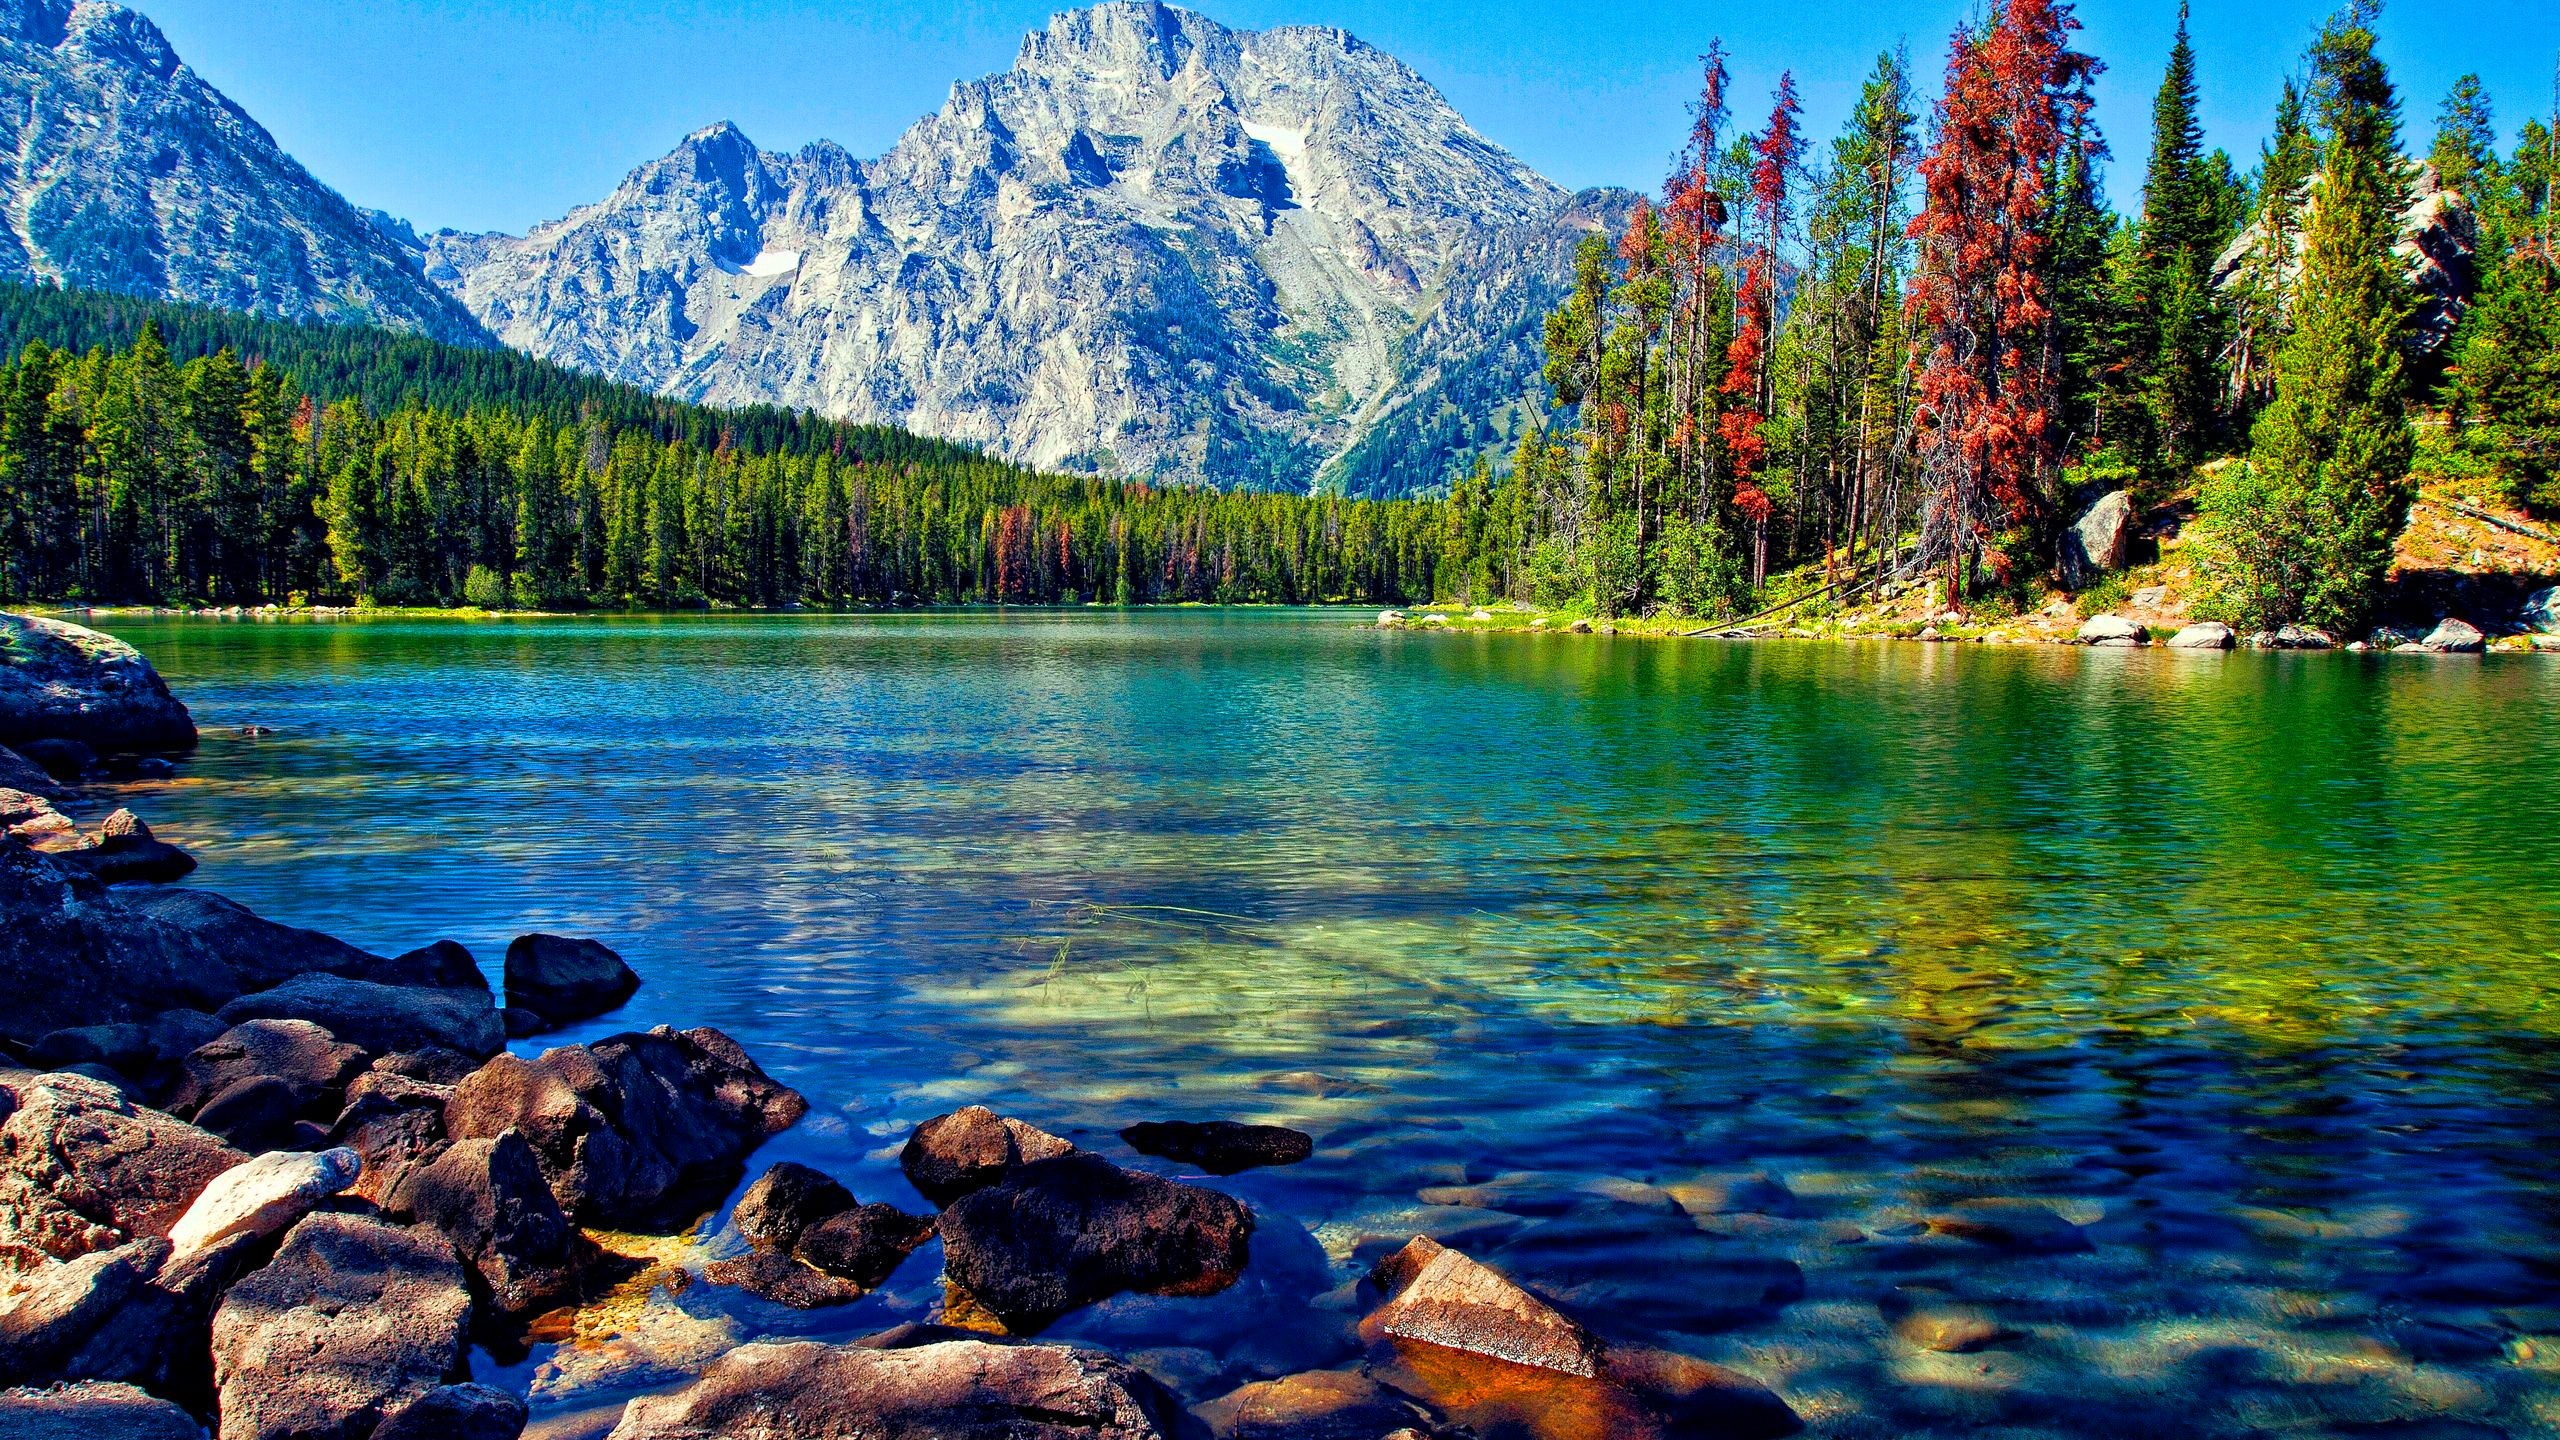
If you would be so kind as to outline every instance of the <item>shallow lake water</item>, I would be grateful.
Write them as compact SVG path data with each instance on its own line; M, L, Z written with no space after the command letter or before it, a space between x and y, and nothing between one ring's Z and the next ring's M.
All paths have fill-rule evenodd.
M646 980L626 1010L519 1050L659 1023L717 1025L813 1102L810 1118L754 1157L815 1163L865 1198L922 1210L894 1155L916 1121L980 1101L1138 1165L1113 1132L1140 1119L1221 1117L1295 1124L1318 1138L1312 1161L1217 1181L1261 1214L1246 1280L1219 1298L1114 1300L1049 1332L1131 1353L1197 1400L1251 1377L1345 1361L1340 1287L1403 1236L1430 1232L1562 1298L1596 1326L1734 1365L1778 1389L1817 1436L2560 1434L2560 913L2560 663L2534 656L2463 658L1630 640L1380 632L1342 611L1030 612L915 615L283 622L101 618L157 661L207 732L179 779L123 787L116 797L205 862L193 882L384 952L455 937L492 969L510 936L538 928L603 938ZM628 1293L481 1373L571 1417L761 1335L848 1337L933 1314L942 1294L932 1245L856 1306L796 1313L681 1274L730 1242L717 1215ZM1906 1310L1983 1310L1997 1332L1971 1353L1938 1354L1895 1333Z

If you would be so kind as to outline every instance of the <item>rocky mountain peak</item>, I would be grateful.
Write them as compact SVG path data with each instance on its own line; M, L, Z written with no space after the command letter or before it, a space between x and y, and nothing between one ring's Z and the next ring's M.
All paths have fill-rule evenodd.
M697 400L788 403L982 443L1025 462L1178 480L1306 488L1380 425L1469 362L1412 348L1421 337L1464 347L1478 321L1447 314L1450 295L1538 303L1563 281L1572 233L1567 194L1472 129L1424 77L1341 29L1233 30L1195 11L1144 0L1115 0L1059 15L1023 40L1011 69L954 85L946 102L869 163L823 143L788 156L759 151L731 125L711 126L631 173L610 197L520 236L430 236L428 268L509 344ZM1393 485L1437 484L1451 456L1426 449L1394 467ZM1517 395L1534 371L1506 345L1498 389Z
M0 132L0 276L192 301L296 319L368 320L462 342L485 344L490 338L462 307L426 279L415 255L286 155L264 129L185 66L158 27L132 9L90 1L0 0Z

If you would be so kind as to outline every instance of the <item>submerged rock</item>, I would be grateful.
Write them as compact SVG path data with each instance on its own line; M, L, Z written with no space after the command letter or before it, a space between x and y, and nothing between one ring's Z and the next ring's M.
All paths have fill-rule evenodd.
M180 1406L127 1384L88 1383L53 1389L20 1389L0 1393L0 1432L14 1440L202 1440L203 1430Z
M384 1420L439 1388L460 1371L471 1304L460 1264L446 1239L426 1227L402 1228L351 1215L314 1214L293 1227L273 1261L232 1287L215 1314L211 1340L223 1440L368 1440Z
M2062 1254L2088 1251L2093 1247L2082 1229L2048 1207L2032 1201L1998 1198L1969 1201L1928 1217L1924 1223L1931 1234L1957 1238L1992 1247L2037 1254Z
M1278 1126L1248 1124L1219 1120L1206 1122L1170 1121L1141 1122L1121 1130L1120 1137L1141 1153L1190 1164L1212 1175L1231 1175L1254 1167L1297 1164L1313 1154L1313 1139L1302 1132Z
M103 750L183 750L195 747L198 733L186 706L174 698L154 668L133 647L113 637L64 621L0 612L0 742L24 750L28 741L72 740Z
M0 1274L31 1268L46 1259L69 1259L144 1236L165 1237L206 1185L247 1157L207 1131L140 1106L100 1081L72 1073L0 1072L0 1091L9 1111L0 1123Z
M1600 1343L1581 1325L1489 1267L1426 1237L1417 1237L1378 1265L1371 1278L1389 1298L1361 1323L1362 1337L1372 1342L1390 1338L1417 1341L1587 1378L1599 1372Z
M881 1349L802 1342L745 1345L720 1359L697 1382L671 1394L634 1399L611 1440L844 1440L872 1436L940 1440L1171 1440L1185 1432L1180 1408L1161 1386L1130 1366L1101 1353L1052 1345L1004 1345L975 1340L946 1340L910 1348Z
M860 1204L846 1188L821 1172L793 1162L782 1162L770 1168L741 1198L732 1216L736 1230L756 1248L747 1255L716 1262L706 1272L717 1283L732 1284L794 1308L816 1308L860 1298L878 1285L936 1229L932 1218L908 1215L884 1204Z
M965 1196L946 1209L940 1222L948 1278L1016 1334L1032 1333L1082 1305L1125 1291L1164 1294L1210 1294L1233 1282L1245 1265L1254 1216L1243 1203L1222 1193L1120 1168L1099 1156L1078 1152L1019 1166L994 1185Z
M964 1196L997 1182L1017 1166L1068 1154L1076 1148L1068 1142L1017 1119L1002 1117L985 1107L974 1105L926 1121L915 1128L900 1155L901 1168L915 1188L937 1207L945 1207Z
M806 1099L769 1078L729 1037L709 1027L680 1032L662 1027L551 1050L531 1062L502 1053L457 1086L445 1112L446 1130L454 1139L491 1139L512 1127L529 1143L563 1212L580 1223L647 1227L677 1224L702 1212L739 1175L746 1154L805 1114Z
M295 1019L317 1024L339 1038L376 1054L436 1048L484 1060L505 1048L504 1028L485 991L389 985L328 974L305 974L272 988L233 1000L219 1009L218 1018L230 1025L258 1019Z
M554 1027L605 1013L621 1006L640 985L640 980L619 955L599 942L538 933L521 936L509 944L504 959L504 987L507 1008L529 1011Z
M1357 1371L1313 1371L1252 1383L1194 1409L1216 1440L1378 1440L1401 1433L1423 1440L1453 1437L1422 1405Z

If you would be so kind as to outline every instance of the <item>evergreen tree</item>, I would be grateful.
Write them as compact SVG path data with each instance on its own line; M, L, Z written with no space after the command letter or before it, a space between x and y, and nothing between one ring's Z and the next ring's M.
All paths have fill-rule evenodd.
M2183 3L2171 55L2153 110L2153 141L2144 188L2144 205L2125 308L2134 340L2132 362L2156 460L2179 471L2200 461L2216 434L2223 382L2217 364L2225 346L2221 309L2212 292L2212 267L2224 239L2225 183L2203 151L2194 53L2189 40L2187 8Z
M2232 339L2226 351L2229 378L2226 399L2233 408L2243 410L2261 404L2272 395L2276 359L2290 330L2307 189L2320 155L2300 88L2290 79L2283 86L2272 136L2261 156L2256 190L2257 212L2233 293Z
M2443 187L2462 193L2477 205L2483 197L2477 193L2485 187L2494 188L2500 179L2492 107L2478 74L2459 76L2440 106L2438 126L2428 157Z
M2252 461L2243 473L2206 488L2203 539L2213 606L2236 623L2258 626L2302 622L2346 632L2367 620L2378 601L2409 506L2414 436L2406 411L2402 327L2411 307L2404 275L2394 252L2405 202L2396 97L2375 49L2375 4L2357 2L2330 19L2313 50L2324 143L2317 197L2311 208L2294 307L2295 327L2276 362L2276 397L2254 428Z

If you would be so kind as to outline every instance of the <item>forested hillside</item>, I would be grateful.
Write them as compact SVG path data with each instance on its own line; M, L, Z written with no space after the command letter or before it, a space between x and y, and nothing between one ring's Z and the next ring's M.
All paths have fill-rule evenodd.
M2406 144L2400 101L2375 46L2379 0L2350 0L2318 31L2253 168L2204 147L2198 116L2200 73L2182 21L2161 76L2132 210L2110 208L2089 84L2104 63L2074 46L2079 24L2065 0L2004 0L1951 38L1935 105L1903 54L1881 56L1844 131L1822 152L1800 130L1793 77L1783 77L1757 128L1738 130L1721 50L1710 48L1691 141L1662 191L1609 239L1585 241L1573 294L1546 320L1546 374L1560 413L1525 437L1500 484L1485 470L1463 485L1443 580L1472 599L1506 596L1612 614L1728 615L1757 605L1777 569L1814 566L1845 595L1869 581L1930 575L1950 608L2088 582L2073 523L2104 492L2123 490L2137 515L2191 503L2207 613L2252 629L2296 622L2348 630L2372 617L2422 466L2492 478L2522 506L2560 507L2560 251L2554 251L2554 124L2532 121L2502 156L2487 94L2468 76L2444 100L2430 145ZM2416 419L2444 421L2421 455Z
M1439 539L1436 506L1171 488L1039 473L887 427L842 424L772 407L732 411L680 404L529 358L357 327L300 325L108 295L0 287L0 331L13 357L0 366L0 597L241 604L288 600L541 607L1104 601L1397 601L1430 595Z

